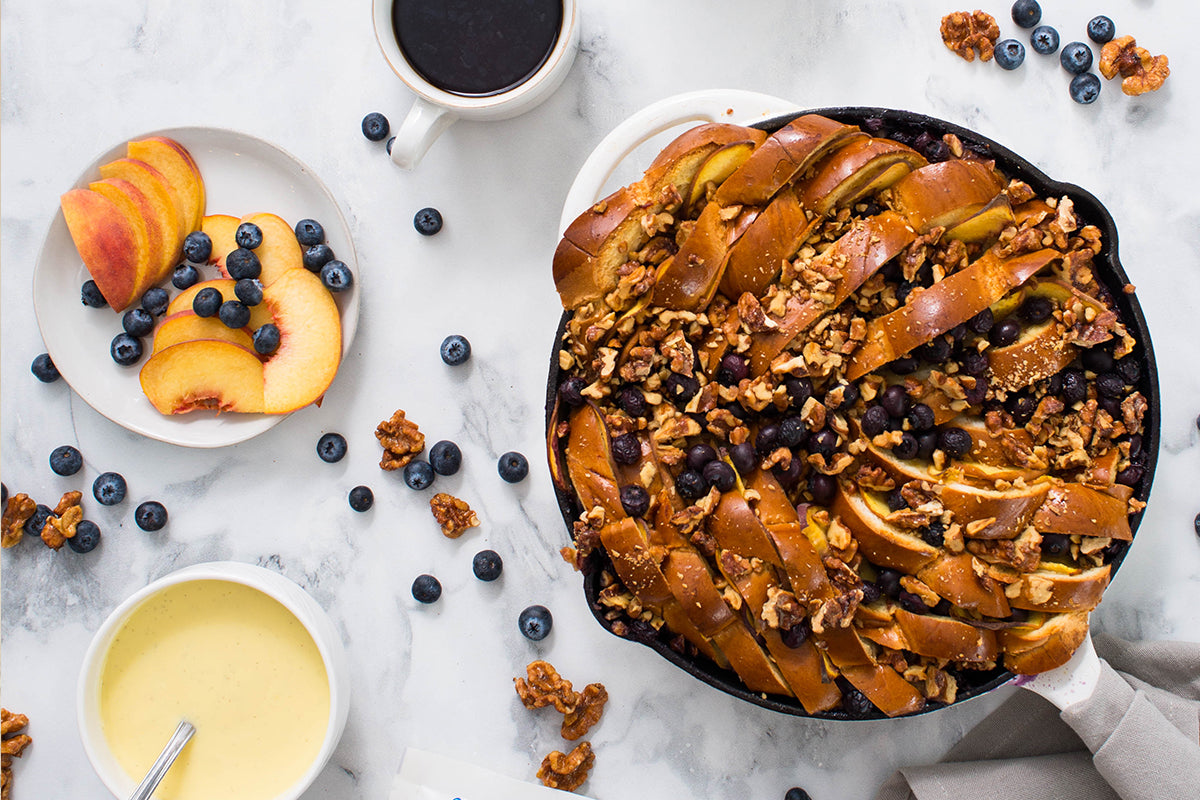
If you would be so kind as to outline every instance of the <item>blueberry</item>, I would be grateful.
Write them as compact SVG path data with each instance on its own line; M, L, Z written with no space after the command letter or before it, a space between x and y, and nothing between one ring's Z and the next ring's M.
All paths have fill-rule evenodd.
M1087 26L1087 32L1090 39L1099 44L1103 44L1112 40L1115 34L1115 24L1109 17L1102 15L1098 15L1090 20Z
M117 364L123 366L130 366L137 363L143 355L143 346L141 340L126 333L121 333L114 337L110 344L110 355Z
M911 401L904 386L899 384L895 384L885 388L880 401L882 406L891 417L900 418L906 416L911 407Z
M437 442L430 450L429 459L432 469L440 475L449 476L457 473L460 468L462 460L462 454L460 448L452 441L445 440Z
M1056 29L1051 26L1046 25L1042 25L1033 30L1030 41L1034 51L1042 55L1047 55L1052 54L1057 51L1060 43L1060 38Z
M700 390L699 381L695 378L672 372L668 377L664 386L666 398L678 408L683 408Z
M383 141L388 135L390 128L388 120L382 113L376 112L371 112L363 118L361 126L363 135L370 141Z
M300 245L307 247L323 243L325 239L325 233L322 225L315 220L306 218L299 221L295 227L295 232L296 238Z
M901 608L911 613L921 615L927 614L931 611L930 607L925 604L918 595L904 590L899 593L898 602Z
M370 509L374 501L373 491L367 486L360 485L355 487L349 492L348 499L349 504L352 509L357 512L364 512Z
M456 366L463 364L471 357L471 346L468 340L463 336L455 334L446 337L440 345L440 354L442 359L447 365Z
M336 463L346 456L348 446L344 436L335 432L327 432L319 438L316 448L319 458L326 463Z
M859 690L847 683L843 689L842 698L842 708L850 715L856 717L868 717L876 708L869 698Z
M1034 324L1044 322L1051 318L1054 308L1053 302L1047 297L1036 295L1028 298L1019 307L1017 313L1020 318Z
M1093 55L1091 49L1085 44L1081 42L1072 42L1064 46L1060 54L1060 63L1064 69L1071 73L1076 74L1086 73L1093 64Z
M76 474L82 467L83 463L82 456L78 449L69 445L64 445L54 449L50 454L49 463L51 470L59 476L68 476Z
M856 384L843 382L839 382L835 389L840 389L842 393L842 401L835 410L844 412L853 407L860 397L860 391Z
M1011 15L1014 22L1019 26L1023 28L1032 28L1040 21L1042 14L1041 8L1037 0L1016 0L1012 6Z
M223 296L219 290L211 286L200 289L193 298L192 309L197 316L204 317L212 317L217 315L223 302Z
M931 407L923 403L916 403L910 407L907 417L911 427L914 431L919 432L930 430L935 425L935 415Z
M880 405L873 405L866 409L861 418L860 425L863 433L867 436L872 438L886 432L890 419L890 414Z
M779 441L783 446L791 448L799 446L805 439L807 435L807 425L800 416L791 416L783 419L779 424Z
M249 322L251 314L249 309L242 301L234 299L223 302L218 311L218 317L223 324L232 329L244 328Z
M969 433L962 428L954 427L946 427L939 434L939 446L949 457L960 459L969 453L973 445L973 441Z
M799 787L792 787L785 792L784 800L811 800L810 795L803 789Z
M1111 353L1101 347L1091 347L1083 350L1081 357L1081 361L1085 369L1097 373L1097 374L1113 370L1115 366L1115 361Z
M93 522L89 520L82 520L77 525L74 537L67 539L67 544L74 552L82 554L90 552L98 546L101 536L99 527Z
M309 270L313 272L319 272L324 265L334 259L334 254L331 248L326 244L316 244L305 249L303 256L303 265Z
M629 465L636 464L641 458L641 445L636 433L626 433L615 437L611 440L610 447L613 458L618 464Z
M1095 74L1085 72L1074 77L1069 84L1069 92L1071 99L1080 104L1091 104L1098 98L1101 88L1101 82Z
M1117 362L1116 366L1118 371L1129 385L1136 385L1139 381L1141 377L1141 367L1139 363L1132 358L1126 358Z
M437 209L431 207L427 207L419 210L414 216L414 226L417 232L425 236L431 236L436 234L443 228L443 217Z
M27 519L23 526L24 534L34 537L38 537L47 520L53 515L53 511L47 506L43 504L37 504L33 515Z
M558 389L558 395L561 401L567 405L573 407L577 407L581 406L587 401L581 392L587 387L587 381L578 376L572 376L561 383Z
M503 562L499 554L493 550L488 549L480 551L473 556L472 567L473 573L479 580L487 582L494 581L500 577L503 567Z
M697 443L688 449L686 455L686 462L688 467L698 471L703 470L706 465L718 458L718 454L712 445L705 443Z
M435 478L435 473L433 468L427 461L414 459L403 468L403 477L406 484L411 489L421 491L431 486Z
M544 640L550 632L553 624L552 615L546 607L541 605L531 605L520 613L518 621L520 631L527 638L534 641Z
M273 323L266 323L256 330L253 335L253 344L255 351L261 355L272 355L279 347L281 340L281 335L277 326Z
M1124 393L1125 380L1115 372L1106 372L1097 376L1095 383L1098 394L1104 397L1116 399L1120 398Z
M442 587L438 579L431 575L427 574L421 574L414 579L411 589L412 595L417 601L425 604L429 604L437 601L440 597L442 593Z
M810 434L806 447L809 452L819 454L823 456L827 463L831 461L836 449L838 436L834 431L827 428L820 431Z
M1070 545L1070 540L1068 536L1064 534L1058 534L1048 533L1042 535L1041 549L1044 554L1053 555L1064 555L1069 553Z
M172 276L172 284L176 289L184 290L189 288L199 282L200 278L199 272L194 265L184 263L177 266L174 270Z
M749 376L749 363L745 356L735 353L728 353L722 359L715 375L717 382L725 386L737 386L739 382Z
M988 333L994 324L994 315L990 308L986 308L967 321L967 326L970 331L980 335L984 335Z
M708 493L709 487L701 472L689 469L682 472L676 479L676 489L680 496L687 500L698 500Z
M636 483L621 487L619 494L620 502L625 513L631 517L641 517L649 510L650 496L646 489Z
M798 484L803 471L804 463L800 457L794 457L789 461L786 469L779 464L772 468L772 472L785 491L791 492Z
M135 511L135 521L139 528L145 531L150 532L161 530L166 525L168 517L167 511L161 502L154 501L147 501L138 505Z
M836 478L822 473L813 473L809 479L809 490L813 497L814 502L820 505L830 505L836 497L838 487Z
M143 308L136 308L125 312L122 318L122 326L125 332L133 337L141 337L150 333L154 327L153 316Z
M107 306L107 302L94 280L88 280L81 286L81 300L84 305L95 308L102 308Z
M234 294L243 304L249 307L258 305L262 302L263 296L263 291L261 282L257 279L241 279L236 282L234 288Z
M946 530L946 525L939 520L935 519L927 526L920 530L920 535L925 542L935 547L942 547L944 544L944 537Z
M516 451L511 451L502 455L498 461L498 471L501 478L509 483L517 483L521 481L527 476L529 467L526 457Z
M960 359L960 367L963 373L973 376L982 376L987 370L989 366L989 361L986 355L976 350L970 350L963 355Z
M919 442L911 432L906 431L901 434L900 441L892 447L892 452L895 457L907 460L917 456L919 449Z
M188 262L195 264L206 264L212 256L212 248L213 244L210 236L202 231L193 231L186 236L183 245L183 253Z
M1118 472L1115 479L1116 483L1127 486L1134 487L1141 481L1144 472L1143 468L1137 465L1130 465L1130 466Z
M748 442L744 442L734 446L730 450L730 459L739 475L748 476L756 469L759 463L757 453L753 445Z
M258 257L252 250L240 247L226 256L225 268L231 278L238 280L245 278L258 278L261 274L261 263Z
M733 468L728 463L721 461L712 461L703 468L702 477L710 484L722 492L732 491L736 485L736 474ZM793 463L797 463L799 459L792 459Z
M795 649L801 647L809 638L812 632L810 620L806 618L789 628L780 631L780 639L788 648Z
M60 379L60 374L53 362L48 353L42 353L35 357L31 365L31 372L38 380L44 383L51 383Z
M893 512L909 508L909 503L905 498L901 487L896 488L887 492L885 496L885 501L890 511Z
M922 459L927 460L931 459L933 454L938 447L939 443L939 435L937 431L925 431L916 435L918 446L916 457Z
M994 49L994 57L997 65L1006 70L1014 70L1023 63L1025 56L1025 47L1021 42L1015 39L1006 39L997 43Z
M649 408L642 391L635 387L625 387L618 394L616 400L618 407L632 417L636 418L645 416L648 412Z
M1005 319L994 326L989 333L989 341L994 345L999 347L1007 346L1015 342L1019 336L1021 329L1020 324L1017 320L1010 318Z
M1194 518L1194 530L1197 536L1200 536L1200 514L1196 514L1198 515Z
M1079 370L1069 369L1062 372L1062 388L1058 394L1061 400L1068 406L1087 400L1087 384L1083 373Z
M951 356L953 348L953 344L946 336L938 336L929 342L919 347L915 354L919 355L922 360L928 363L940 365L944 363Z
M113 472L106 472L101 474L95 479L92 489L94 498L102 505L111 506L121 503L125 498L127 490L127 483L121 474Z
M7 503L8 495L9 493L6 484L0 483L0 507Z
M387 154L391 157L394 145L394 144L397 137L393 136L388 138L385 146Z
M800 409L813 394L814 388L811 379L807 377L792 377L785 380L784 385L792 406L795 408Z
M1033 397L1023 394L1012 394L1005 400L1005 409L1013 418L1015 424L1022 426L1029 422L1036 410L1038 403Z
M326 263L320 270L321 281L330 292L341 292L350 288L353 283L353 274L344 262L335 259Z
M168 307L170 298L168 293L165 289L158 287L152 287L145 292L141 300L141 307L153 316L163 315Z

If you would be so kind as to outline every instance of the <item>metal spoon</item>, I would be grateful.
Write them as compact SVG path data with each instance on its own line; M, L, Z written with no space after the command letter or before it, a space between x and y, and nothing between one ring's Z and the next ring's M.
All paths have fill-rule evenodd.
M148 800L161 782L183 748L190 740L196 731L195 727L185 720L180 722L170 739L142 781L129 797L129 800Z

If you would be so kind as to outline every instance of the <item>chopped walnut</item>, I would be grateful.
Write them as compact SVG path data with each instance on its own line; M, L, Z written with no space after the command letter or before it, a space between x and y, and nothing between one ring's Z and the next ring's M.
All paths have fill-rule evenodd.
M1121 86L1123 93L1134 96L1159 89L1170 74L1169 63L1166 55L1153 56L1145 49L1137 46L1133 36L1123 36L1106 43L1102 49L1098 69L1104 77L1111 80L1119 73L1122 77Z
M10 497L4 507L2 518L2 531L0 531L0 546L7 548L13 547L20 542L24 534L24 525L36 512L37 504L27 494L19 493Z
M587 733L600 719L605 705L609 697L606 689L603 684L597 683L587 684L582 692L577 694L575 708L565 713L561 728L561 733L564 739L571 741L577 740Z
M23 714L15 714L7 709L0 708L0 757L0 799L8 800L11 794L13 782L12 759L23 755L24 750L32 743L31 737L22 731L28 726L28 717Z
M758 333L778 327L776 323L767 316L757 298L752 294L747 292L740 297L737 304L739 320L750 333Z
M577 699L577 693L573 690L571 682L560 676L556 669L546 661L536 660L526 666L527 678L514 678L516 692L527 709L533 709L554 705L557 710L565 714L574 709Z
M458 538L468 529L479 525L478 517L465 501L445 493L439 493L434 495L430 502L431 511L441 527L443 534L449 538Z
M775 587L770 587L767 591L768 597L762 608L760 617L769 627L785 631L789 630L802 622L806 615L806 610L794 593Z
M965 11L951 13L941 19L941 35L946 46L967 61L974 61L977 52L982 61L989 61L993 58L994 46L999 37L1000 32L994 16L977 9L973 14Z
M573 792L586 781L595 759L590 743L585 741L576 746L568 755L558 751L553 751L544 758L536 775L546 787Z
M903 575L900 580L901 586L907 591L917 596L926 605L932 608L940 602L942 598L930 587L922 581L914 577L907 575Z
M397 410L390 419L382 422L378 425L375 434L384 450L380 463L382 469L390 471L405 467L415 456L424 450L424 435L420 433L417 425L406 418L404 410Z

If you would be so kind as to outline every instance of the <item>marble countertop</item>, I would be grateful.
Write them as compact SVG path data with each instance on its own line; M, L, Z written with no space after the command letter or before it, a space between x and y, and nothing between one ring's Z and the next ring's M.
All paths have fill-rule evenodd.
M1105 202L1120 228L1122 259L1151 325L1162 387L1162 445L1151 504L1130 555L1093 618L1095 628L1128 638L1200 639L1200 541L1193 532L1200 464L1200 362L1195 345L1200 308L1200 220L1194 138L1200 126L1194 41L1200 14L1195 4L1127 0L1054 2L1044 18L1071 42L1101 10L1151 51L1171 55L1172 77L1159 93L1130 99L1108 83L1093 107L1074 104L1058 61L1031 53L1017 72L957 59L939 42L938 20L956 4L918 0L860 3L583 0L581 50L564 86L544 104L513 121L454 124L412 174L400 171L358 129L364 113L379 110L398 126L413 98L389 70L372 37L369 2L9 0L0 7L2 318L0 433L3 478L10 490L52 499L110 469L127 476L130 498L112 509L84 503L105 538L87 557L26 542L2 555L3 704L30 716L34 744L17 766L16 797L103 797L76 733L74 686L89 635L120 600L154 578L191 563L224 558L262 564L302 584L329 611L349 650L355 694L344 738L307 798L383 798L406 745L418 745L530 780L543 753L562 746L554 722L521 708L510 682L533 657L546 657L577 684L603 681L613 699L592 738L598 761L585 791L600 800L628 797L777 798L797 784L817 798L867 798L897 766L932 762L1013 689L916 719L837 724L790 718L742 703L698 683L645 648L611 637L591 620L576 576L557 555L566 538L542 454L544 382L559 307L549 271L563 198L584 158L612 126L648 103L678 92L721 86L766 92L808 107L887 104L965 124L1023 154L1054 178L1079 183ZM303 409L257 439L220 450L184 449L137 437L97 414L62 382L41 385L28 370L42 346L29 296L34 263L60 194L98 153L141 132L186 124L233 128L273 141L297 155L330 185L353 229L364 290L358 336L322 406ZM428 498L379 468L373 427L401 407L433 441L452 438L464 449L464 468L437 486L471 501L483 525L457 541L442 538L428 510ZM554 632L539 645L517 633L516 614L532 602L554 611ZM163 501L171 516L165 531L146 534L133 524L133 508L146 498ZM79 446L86 465L73 479L51 474L46 457L60 443ZM510 449L530 455L531 476L515 487L498 479L495 458ZM487 585L471 576L471 556L487 546L504 556L504 577ZM442 365L437 346L451 332L469 337L475 354L462 369ZM439 575L446 592L435 606L418 606L408 588L421 571ZM346 435L350 455L335 466L319 461L313 447L325 430ZM433 239L416 235L411 216L424 205L441 209L446 229ZM377 503L367 514L352 512L345 495L357 483L372 486ZM1004 2L993 2L1004 36L1019 34Z

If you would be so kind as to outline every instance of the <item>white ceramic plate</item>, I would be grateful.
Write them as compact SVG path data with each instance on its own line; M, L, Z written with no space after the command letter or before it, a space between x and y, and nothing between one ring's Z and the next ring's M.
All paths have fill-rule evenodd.
M155 410L141 390L138 372L149 356L151 337L142 339L147 353L137 365L122 368L112 360L108 350L112 338L122 331L121 317L109 308L93 309L81 304L80 287L90 277L77 252L60 209L50 224L33 277L34 308L46 349L65 380L95 410L125 428L157 440L189 447L220 447L244 441L277 425L286 415L247 414L200 411L166 417ZM341 315L343 355L349 352L357 325L361 279L349 228L332 194L304 163L271 143L236 131L195 127L162 130L131 137L166 136L177 140L189 150L201 170L207 194L206 213L242 216L258 212L273 212L293 224L304 217L318 220L326 230L326 242L355 275L351 290L334 295ZM79 189L100 178L99 165L126 155L124 140L95 159L74 184ZM200 268L203 279L219 277L214 266ZM164 285L173 297L179 293L168 281Z

